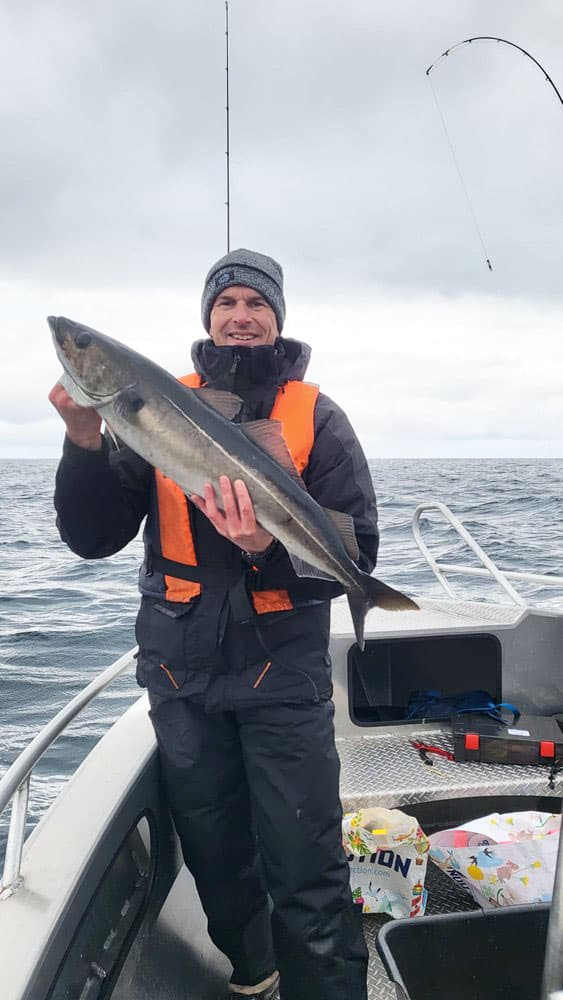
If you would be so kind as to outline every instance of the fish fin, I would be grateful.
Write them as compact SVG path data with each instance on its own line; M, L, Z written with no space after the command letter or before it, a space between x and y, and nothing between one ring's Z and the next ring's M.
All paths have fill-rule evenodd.
M113 408L117 414L127 419L133 419L140 410L144 407L145 403L135 385L131 385L122 389L112 398Z
M376 578L366 574L361 575L361 588L348 591L347 596L357 641L360 649L364 650L364 625L367 612L373 607L379 607L390 611L419 610L419 606L411 599L401 592L385 584Z
M335 582L334 577L307 562L300 557L291 552L287 552L295 572L299 577L314 578Z
M282 423L277 420L264 419L251 421L240 424L241 431L269 455L299 484L302 489L306 490L305 485L296 468L282 433Z
M231 420L239 413L242 403L242 399L237 395L224 390L218 390L206 387L192 389L200 399L227 419Z
M355 532L354 520L351 515L343 512L330 509L325 507L323 510L331 520L336 528L340 536L348 554L354 562L358 562L360 554Z

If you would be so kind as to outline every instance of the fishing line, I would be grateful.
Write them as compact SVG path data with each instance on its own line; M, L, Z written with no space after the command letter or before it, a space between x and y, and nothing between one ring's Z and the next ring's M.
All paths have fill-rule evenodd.
M431 70L427 70L427 76L438 113L442 123L447 142L449 146L454 164L466 199L471 218L485 257L486 263L491 273L493 268L477 219L461 170L454 146L448 131L445 119L441 109L429 74Z

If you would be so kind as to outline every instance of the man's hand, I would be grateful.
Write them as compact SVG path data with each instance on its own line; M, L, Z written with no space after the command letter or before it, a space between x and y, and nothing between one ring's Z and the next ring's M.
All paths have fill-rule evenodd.
M194 505L208 517L219 534L227 538L243 550L257 555L266 550L273 540L273 536L257 524L252 502L246 486L242 480L235 480L232 485L228 477L222 475L219 481L223 502L224 512L218 508L214 488L211 483L206 483L204 489L204 498L194 494L190 498Z
M76 445L89 450L100 450L102 446L101 427L102 421L95 409L81 406L74 402L61 384L58 381L49 394L49 400L55 408L66 424L67 437Z

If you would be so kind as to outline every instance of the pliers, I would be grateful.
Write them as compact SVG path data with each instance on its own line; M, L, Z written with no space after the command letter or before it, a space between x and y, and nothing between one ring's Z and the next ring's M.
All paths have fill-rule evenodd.
M429 755L430 754L435 754L450 760L455 760L453 752L436 746L426 744L413 740L410 741L414 749L418 750L420 756L424 763L431 766L435 763Z

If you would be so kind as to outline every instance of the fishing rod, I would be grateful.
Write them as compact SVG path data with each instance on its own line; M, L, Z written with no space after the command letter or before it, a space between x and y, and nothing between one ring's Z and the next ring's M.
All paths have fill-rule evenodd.
M477 36L458 42L442 53L434 63L430 65L426 71L427 77L443 58L448 57L451 52L464 45L472 43L476 41L485 41L489 40L504 44L516 49L529 58L543 73L546 81L551 85L561 104L563 104L563 98L554 82L545 69L534 56L522 47L506 39L494 36Z
M225 0L225 25L226 47L226 121L226 203L226 234L227 254L230 250L230 115L229 92L229 7L228 0Z
M426 71L427 76L450 150L467 203L472 220L480 243L482 248L488 269L492 272L493 268L477 219L461 170L449 132L430 78L431 71L445 58L449 56L453 51L463 46L482 41L493 41L504 44L519 51L533 62L541 71L562 105L563 97L552 79L545 69L534 56L522 47L506 39L494 36L475 36L459 42L444 51L435 62L430 65Z

